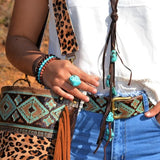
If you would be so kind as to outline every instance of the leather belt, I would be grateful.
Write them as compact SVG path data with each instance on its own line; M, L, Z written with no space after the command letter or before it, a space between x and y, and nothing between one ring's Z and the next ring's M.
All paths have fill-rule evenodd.
M140 96L132 97L116 97L112 99L112 111L114 115L114 119L131 118L129 117L135 116L139 114L144 112L143 97L142 95L138 95ZM108 98L107 97L103 97L90 95L89 94L90 100L88 103L84 103L83 108L84 110L93 112L97 113L101 113L104 114L105 112L106 107L108 102ZM153 105L149 100L149 108L150 110L153 106Z

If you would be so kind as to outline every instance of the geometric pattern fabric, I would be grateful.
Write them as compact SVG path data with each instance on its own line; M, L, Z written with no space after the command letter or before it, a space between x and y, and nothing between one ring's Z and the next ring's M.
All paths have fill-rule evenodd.
M16 110L16 106L11 98L8 94L6 94L0 103L0 115L4 120L8 120L6 119L9 118L10 115Z
M114 114L114 119L128 118L132 116L135 116L139 114L144 112L143 100L143 96L141 95L139 96L127 99L126 98L126 97L118 97L117 101L116 99L115 101L113 97L112 110L112 111ZM88 103L84 103L83 108L85 110L104 114L105 112L108 101L108 99L107 97L97 96L96 97L92 95L87 95L90 97L90 101ZM149 107L150 109L154 106L153 105L149 100Z
M1 101L0 102L0 128L4 128L2 129L7 130L24 133L28 132L31 134L35 135L44 136L44 135L49 138L53 137L53 132L57 129L57 125L59 117L61 112L65 106L64 104L58 103L53 98L51 95L27 94L29 93L25 92L21 93L15 92L17 93L7 91L7 93L3 93L3 97Z
M53 95L42 95L34 93L30 94L23 92L19 92L21 93L9 91L3 94L3 98L0 102L0 127L7 130L24 133L36 135L40 136L44 136L50 138L53 136L53 132L57 129L57 125L61 112L64 108L66 103L65 102L61 103L57 97L53 97ZM121 118L128 118L136 115L140 113L144 112L143 102L142 95L137 97L130 100L119 100L114 102L114 108L116 109L114 112L114 119ZM82 109L93 112L100 113L104 114L105 112L108 101L108 97L102 97L90 95L89 94L90 100L87 104L85 102ZM153 108L153 104L150 103L149 108ZM72 105L74 104L69 104Z
M43 117L49 113L49 112L40 102L36 97L32 97L28 99L23 103L17 107L17 109L21 115L26 121L26 122L30 124Z

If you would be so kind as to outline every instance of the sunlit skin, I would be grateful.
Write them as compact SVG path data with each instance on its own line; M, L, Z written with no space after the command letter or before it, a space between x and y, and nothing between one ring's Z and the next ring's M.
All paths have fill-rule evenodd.
M25 73L29 75L33 75L32 70L32 66L34 61L40 56L44 54L36 48L36 42L40 33L46 17L48 9L48 0L40 0L42 1L36 0L15 0L15 4L8 34L6 46L6 51L7 57L12 64L20 70ZM89 98L81 92L79 90L90 92L94 94L97 92L96 88L99 84L99 77L89 75L77 67L66 60L54 60L47 66L44 72L43 79L44 83L56 93L65 98L72 100L76 97L85 101L88 102ZM158 102L151 110L145 113L145 117L152 117L156 115L160 112L160 102ZM72 75L78 75L82 82L78 87L74 87L70 85L69 78Z
M7 41L6 50L7 56L10 62L20 70L28 75L32 75L32 66L35 59L45 53L40 52L35 45L43 25L47 14L48 8L48 0L40 0L42 1L37 0L31 1L33 0L24 0L23 2L20 0L16 0L9 30ZM89 75L71 63L67 60L55 60L50 63L46 68L44 72L43 79L44 83L56 93L61 96L67 99L72 100L76 97L85 101L88 102L89 98L81 92L80 93L79 89L95 94L97 91L96 87L99 85L99 77ZM70 84L69 79L70 75L78 75L82 82L78 87L74 87Z

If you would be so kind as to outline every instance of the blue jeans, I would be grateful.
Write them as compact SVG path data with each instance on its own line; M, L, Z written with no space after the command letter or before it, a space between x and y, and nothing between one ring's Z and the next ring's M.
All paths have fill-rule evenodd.
M115 135L112 141L108 146L106 150L107 154L107 160L160 160L160 125L155 118L156 117L150 118L146 118L143 113L136 116L126 119L119 119L114 121L114 128L113 128ZM71 148L71 160L103 160L104 156L104 150L103 148L106 143L105 139L96 153L96 154L93 153L97 146L96 144L100 129L100 125L103 115L101 114L86 111L82 110L79 114L77 120L75 130L73 137ZM148 101L144 93L144 102L145 112L148 111Z

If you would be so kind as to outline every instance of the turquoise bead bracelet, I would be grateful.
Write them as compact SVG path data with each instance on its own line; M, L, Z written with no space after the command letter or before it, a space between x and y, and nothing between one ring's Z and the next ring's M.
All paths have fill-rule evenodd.
M40 78L42 74L43 73L41 73L43 68L47 66L45 66L47 63L48 62L52 59L55 59L55 55L54 57L53 55L49 57L43 61L38 70L37 79L40 84L42 84L41 78Z
M35 68L35 74L34 74L36 78L36 80L39 82L37 83L43 84L42 81L42 79L43 73L45 69L49 62L53 60L58 59L55 55L46 55L39 61L38 62Z

